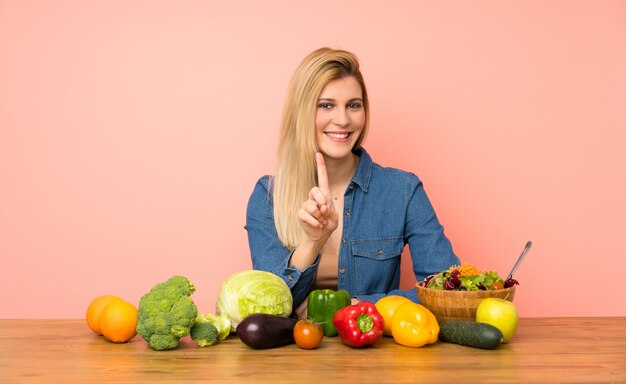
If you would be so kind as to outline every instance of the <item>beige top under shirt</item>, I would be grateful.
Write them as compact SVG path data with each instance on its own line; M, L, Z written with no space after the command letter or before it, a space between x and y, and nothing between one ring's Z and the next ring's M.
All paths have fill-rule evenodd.
M314 289L329 289L338 290L338 263L340 244L340 240L342 236L343 228L343 222L342 217L344 204L343 199L343 195L339 198L335 198L333 202L335 209L339 214L338 226L329 239L323 248L314 285Z

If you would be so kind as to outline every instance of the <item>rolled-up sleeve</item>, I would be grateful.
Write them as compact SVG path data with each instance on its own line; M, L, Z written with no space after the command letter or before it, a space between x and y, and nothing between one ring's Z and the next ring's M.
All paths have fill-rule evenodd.
M305 299L315 280L319 260L319 256L313 265L301 270L293 266L289 266L289 262L294 250L290 250L280 242L274 223L272 196L269 192L268 184L270 179L267 175L258 180L250 197L247 208L245 228L247 231L253 269L271 272L282 278L291 290L294 302L294 308Z

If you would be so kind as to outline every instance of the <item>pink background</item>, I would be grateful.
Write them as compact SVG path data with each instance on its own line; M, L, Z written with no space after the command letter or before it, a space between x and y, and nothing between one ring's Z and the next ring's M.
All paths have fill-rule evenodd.
M379 164L403 168L419 174L459 257L481 268L507 274L528 239L535 244L516 276L521 283L515 301L522 316L626 316L626 302L623 298L626 241L626 2L622 1L218 1L0 1L0 318L81 318L94 296L111 293L135 303L153 284L182 273L197 285L195 300L202 312L212 312L220 283L230 274L251 267L244 225L246 202L258 177L273 171L278 126L288 79L303 56L322 45L350 49L359 55L372 100L371 131L365 146ZM414 285L408 257L402 287Z

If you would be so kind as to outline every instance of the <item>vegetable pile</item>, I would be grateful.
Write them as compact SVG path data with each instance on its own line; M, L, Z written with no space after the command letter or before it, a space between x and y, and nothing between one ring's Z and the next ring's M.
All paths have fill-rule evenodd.
M454 266L442 272L429 276L423 281L422 285L428 288L443 290L465 290L469 291L486 290L491 290L507 288L519 284L515 279L509 279L505 281L500 277L496 271L488 271L484 272L479 270L471 265L463 262L460 266Z
M518 316L514 306L509 301L490 298L482 301L475 322L448 321L440 324L429 309L403 296L385 296L375 303L365 301L351 304L352 299L348 291L323 289L311 291L307 299L308 319L292 318L293 298L288 285L278 276L268 272L255 270L245 270L229 276L221 286L217 297L216 314L199 312L191 296L197 288L186 277L178 275L156 285L141 297L138 308L130 320L136 319L136 332L155 350L160 351L178 348L181 338L188 336L200 347L207 347L226 339L233 331L243 343L253 349L273 348L294 343L302 349L316 349L326 337L338 336L343 343L351 347L360 348L374 345L385 336L390 336L399 344L411 347L422 347L440 340L478 348L492 349L509 340L517 328ZM514 279L504 280L494 271L483 272L468 264L464 263L428 277L420 284L426 287L441 290L464 290L471 291L500 289L519 284ZM87 313L88 324L95 332L96 302L104 297L93 301Z

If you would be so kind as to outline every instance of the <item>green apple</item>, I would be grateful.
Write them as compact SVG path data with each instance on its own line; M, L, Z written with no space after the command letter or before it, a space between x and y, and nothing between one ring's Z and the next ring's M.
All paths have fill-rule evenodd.
M482 301L477 308L476 317L476 321L490 324L500 329L503 335L503 343L508 342L514 335L517 329L519 320L518 312L512 302L498 298L487 298Z

